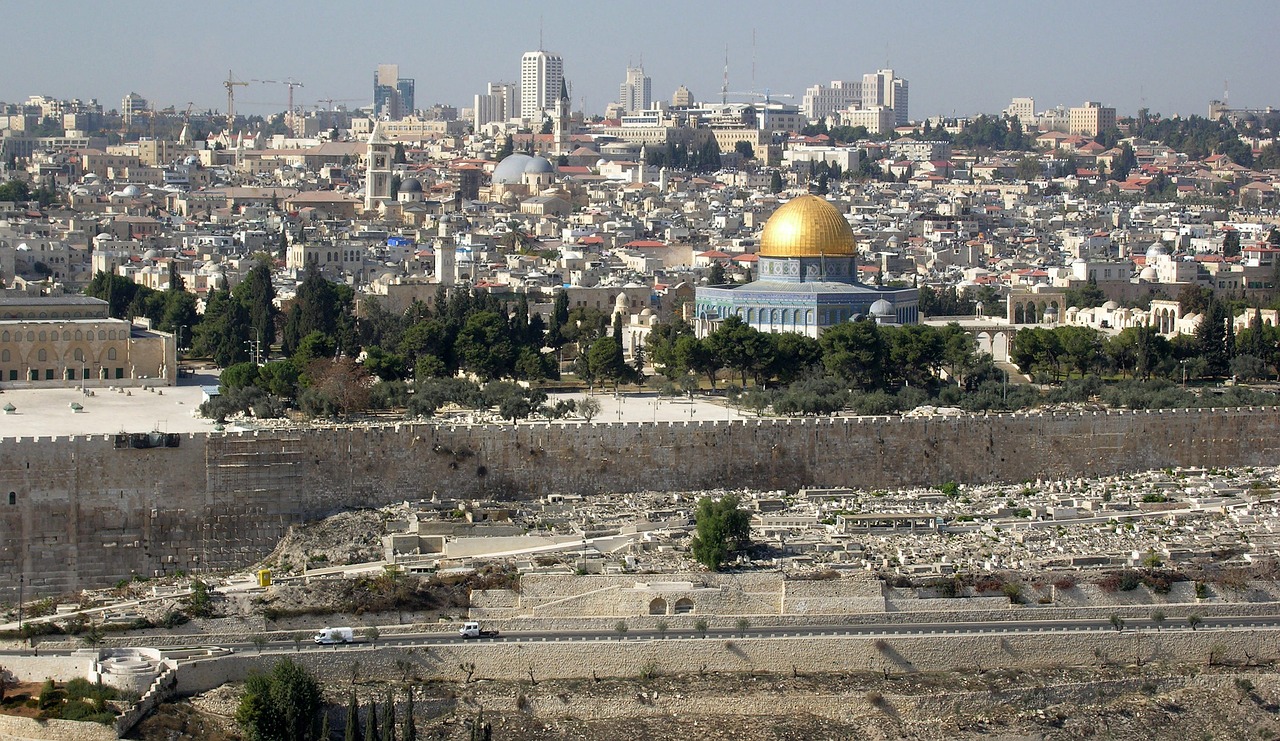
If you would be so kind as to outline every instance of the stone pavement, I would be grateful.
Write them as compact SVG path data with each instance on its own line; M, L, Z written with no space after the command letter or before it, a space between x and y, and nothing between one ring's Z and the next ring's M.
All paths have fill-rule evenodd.
M207 431L212 429L212 421L193 416L202 401L202 385L218 385L217 375L198 374L172 387L153 387L149 391L139 387L112 389L109 381L89 381L85 392L79 387L35 389L6 389L0 393L0 408L11 403L17 410L12 414L0 412L0 438L148 432L153 431L180 433ZM75 402L84 409L77 413L70 407Z

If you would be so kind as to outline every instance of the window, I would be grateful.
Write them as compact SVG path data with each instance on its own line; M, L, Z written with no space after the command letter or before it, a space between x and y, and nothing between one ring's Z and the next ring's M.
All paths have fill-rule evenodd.
M45 374L45 380L55 380L55 370L51 368L50 369L46 369Z
M115 379L124 379L124 367L116 367L115 370Z
M73 357L75 361L80 362L84 362L84 356L83 349L79 348L76 348L73 353Z
M48 354L46 349L40 349L37 353L37 362L47 362L48 358Z
M13 381L18 380L18 371L15 369L10 369L8 380Z
M107 349L107 360L117 360L117 352L116 348L112 347Z
M11 362L11 350L6 349L0 352L0 362Z
M8 502L10 506L16 505L16 501L17 497L16 492L11 491L8 495Z

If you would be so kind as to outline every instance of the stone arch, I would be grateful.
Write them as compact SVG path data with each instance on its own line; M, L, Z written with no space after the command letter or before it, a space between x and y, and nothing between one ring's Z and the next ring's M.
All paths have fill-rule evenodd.
M1009 357L1010 334L1006 332L996 332L993 335L989 352L994 360L999 361L1008 361Z
M684 597L677 600L674 605L674 614L688 614L694 612L694 605L693 600L687 597Z
M1025 312L1023 304L1019 303L1014 306L1014 315L1013 319L1015 324L1021 324L1025 323Z
M668 607L666 600L660 597L657 597L650 602L648 610L650 615L666 615Z

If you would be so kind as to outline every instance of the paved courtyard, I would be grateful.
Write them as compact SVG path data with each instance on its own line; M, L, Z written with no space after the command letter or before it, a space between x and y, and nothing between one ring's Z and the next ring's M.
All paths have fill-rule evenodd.
M13 414L0 413L0 438L162 431L173 433L212 431L213 422L194 415L202 400L202 385L217 386L217 376L211 373L185 379L176 387L113 389L106 384L96 385L91 381L86 394L79 387L54 389L21 389L0 391L0 407L10 404L17 408ZM594 419L594 423L740 419L753 414L724 406L722 400L710 401L705 398L658 398L655 393L615 395L603 392L592 395L600 403L600 412ZM441 421L487 421L491 414L461 413L442 417ZM583 398L583 393L552 394L550 401ZM81 404L83 411L72 411L72 403Z

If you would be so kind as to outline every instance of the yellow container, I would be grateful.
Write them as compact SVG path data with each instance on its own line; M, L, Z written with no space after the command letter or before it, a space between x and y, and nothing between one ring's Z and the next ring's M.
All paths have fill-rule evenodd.
M257 572L257 582L260 587L267 587L271 585L271 573L270 569L262 569Z

